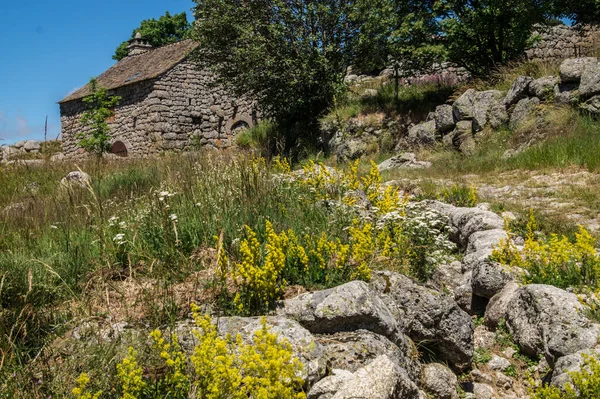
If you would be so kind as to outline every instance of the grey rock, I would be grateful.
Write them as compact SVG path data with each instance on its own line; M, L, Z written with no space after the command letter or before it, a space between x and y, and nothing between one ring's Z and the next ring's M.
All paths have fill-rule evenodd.
M322 361L326 364L328 368L341 369L353 372L360 368L365 366L380 355L386 355L395 363L406 370L411 380L417 380L420 372L420 366L418 362L418 352L414 344L406 336L403 341L397 340L395 344L385 337L366 330L358 330L351 332L343 332L318 336L317 340L323 349Z
M23 141L16 142L13 146L15 149L19 149L23 148L27 141L25 140L21 140Z
M441 359L448 361L452 366L461 369L467 366L471 361L473 354L473 323L468 314L461 310L451 296L421 286L405 276L397 273L386 271L379 271L373 273L370 285L375 291L389 298L395 306L394 312L398 320L403 320L405 324L404 331L412 340L430 346L437 352Z
M91 182L91 177L87 173L80 171L69 172L69 174L61 180L61 186L66 187L73 187L86 188L90 186Z
M369 143L365 140L360 138L352 138L343 142L337 147L336 151L336 155L339 160L344 161L355 160L366 154L368 147Z
M495 329L503 318L505 320L509 304L516 294L517 290L519 289L519 285L515 282L509 282L499 293L492 297L487 306L485 312L485 317L484 321L487 326Z
M419 398L419 389L410 379L405 371L392 361L386 355L382 355L374 360L367 366L356 371L352 377L344 383L332 398L333 399L364 398L375 399L393 399L398 398L415 399Z
M587 100L586 102L579 105L580 109L581 109L590 113L594 115L600 115L600 95L596 96L594 96Z
M453 109L451 105L444 104L437 107L433 115L433 119L436 125L436 129L439 133L443 134L450 131L454 128L455 124Z
M600 62L588 64L584 69L582 74L579 89L580 96L585 99L596 95L600 94Z
M461 262L456 261L449 264L444 264L437 267L432 276L431 280L434 285L440 289L449 289L452 293L458 287L462 284L463 275Z
M331 333L364 329L383 335L394 341L401 327L392 313L376 292L370 289L366 282L360 281L354 281L331 289L303 294L291 299L284 301L283 306L277 310L279 314L296 320L306 328L313 333Z
M501 264L489 261L479 262L473 269L472 280L472 289L474 294L486 298L490 299L500 292L510 281L514 279L510 274L506 272Z
M458 381L456 375L444 365L437 363L431 363L423 366L421 377L421 387L424 389L436 398L443 399L458 399L459 397L456 388Z
M504 101L498 101L493 103L490 110L489 115L489 120L490 126L494 129L498 129L507 123L509 119L509 116L505 106Z
M442 139L442 143L445 147L450 149L454 147L454 143L456 139L456 130L453 130L453 131L444 135Z
M582 371L581 370L584 364L584 357L591 357L600 358L600 350L586 349L560 358L556 363L552 375L551 384L561 388L568 383L572 383L570 373Z
M560 69L560 75L562 83L573 82L580 82L584 69L589 65L594 64L598 62L598 58L588 57L578 58L568 59L562 62Z
M560 78L553 76L548 76L537 79L531 82L529 86L529 94L542 100L547 100L553 97L555 92L555 87L560 83Z
M494 90L488 90L490 91L477 92L474 99L472 114L473 116L473 132L478 132L484 129L488 122L490 111L493 105L497 103L502 97L502 92Z
M473 382L485 384L492 384L493 382L493 378L490 374L482 372L481 370L476 369L471 372L471 376L473 380Z
M474 398L477 399L494 399L496 398L496 394L494 389L490 385L478 383L474 383L473 386L473 390Z
M55 153L57 154L53 154L50 158L50 161L53 162L59 162L64 160L65 158L65 157L64 153Z
M324 395L329 395L333 396L343 385L343 384L349 380L353 377L353 373L345 370L333 369L332 371L332 375L325 377L316 383L310 390L307 395L307 399L321 399L325 397Z
M482 348L490 350L493 348L496 343L495 340L495 333L491 331L484 325L480 325L475 328L474 337L475 348Z
M459 207L437 201L424 201L423 206L433 210L448 218L448 222L452 228L453 234L452 240L458 244L463 248L467 248L471 235L480 231L503 229L504 223L503 219L495 213L477 208Z
M38 141L34 140L27 140L23 146L23 147L26 152L39 152L41 149L41 145Z
M510 367L511 365L510 361L508 359L495 355L493 355L491 360L487 363L488 368L495 371L503 371Z
M494 248L499 245L502 240L507 240L508 236L503 229L494 229L490 230L476 231L469 236L467 248L463 262L463 268L466 270L472 270L477 263L487 260L492 253Z
M496 379L495 386L505 390L508 390L512 388L513 384L513 380L502 372L498 370L495 374ZM505 397L502 399L509 399L512 397L508 396L510 397Z
M470 120L474 118L473 112L475 100L477 92L473 89L469 89L464 93L454 102L453 107L454 120L457 121Z
M375 97L378 95L378 91L374 89L367 89L363 92L362 97L365 98Z
M562 83L555 86L554 96L556 104L573 105L578 104L579 100L579 92L578 87L580 86L576 83Z
M529 90L529 86L533 80L533 78L526 76L519 76L515 81L511 87L505 98L505 103L507 107L517 103L521 100L526 98Z
M455 130L453 132L453 143L456 148L463 153L468 155L473 153L476 148L476 143L473 134L473 120L465 120L457 122Z
M429 121L418 124L412 127L408 131L408 138L411 143L418 145L431 145L435 144L436 136L436 121Z
M431 167L431 162L421 161L417 161L414 153L403 153L403 154L393 157L384 161L378 165L379 172L386 171L396 169L425 169Z
M519 101L513 111L510 118L509 127L513 130L518 128L523 124L532 113L535 108L540 102L538 98L526 98Z
M506 316L507 325L523 353L532 356L545 355L548 361L574 353L580 350L594 347L597 343L599 332L599 326L591 323L585 316L585 305L581 304L576 295L552 286L532 284L519 288L514 294L507 307Z

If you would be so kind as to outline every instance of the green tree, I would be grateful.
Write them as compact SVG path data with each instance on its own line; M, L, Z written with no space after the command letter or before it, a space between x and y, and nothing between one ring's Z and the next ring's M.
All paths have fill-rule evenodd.
M442 0L437 4L442 34L446 42L449 60L464 67L472 73L479 76L483 76L496 66L521 56L532 33L532 26L537 23L543 23L548 20L552 12L552 4L545 0Z
M574 22L579 23L600 24L600 0L556 0L555 9L557 15L572 19Z
M144 39L148 41L153 47L158 47L179 41L187 37L191 24L189 23L185 12L171 16L168 11L157 20L153 18L142 21L139 27L133 30L131 38L134 38L135 34L139 31ZM129 41L124 41L116 49L113 59L118 60L125 58L128 54L127 46Z
M300 138L314 144L317 118L333 103L334 98L344 90L343 79L346 68L355 61L358 41L369 39L361 36L360 28L365 18L361 11L367 9L365 0L354 1L350 0L195 0L197 4L195 11L196 21L193 28L193 37L202 44L197 56L200 64L215 71L219 77L217 82L226 85L236 96L252 93L263 116L274 120L286 134L287 147L296 144ZM361 48L367 48L367 42Z
M82 125L89 128L89 132L79 132L76 138L80 139L78 145L88 151L95 154L100 158L108 150L110 138L109 134L110 130L107 121L114 113L113 109L119 102L121 98L117 96L110 96L105 88L99 87L95 78L91 78L89 83L90 93L88 96L84 97L83 101L87 109L83 114L80 121Z

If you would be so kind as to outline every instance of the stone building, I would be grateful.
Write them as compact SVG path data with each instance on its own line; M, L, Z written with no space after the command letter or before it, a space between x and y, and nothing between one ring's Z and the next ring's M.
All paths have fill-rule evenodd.
M233 98L221 87L214 85L214 76L211 72L201 70L188 57L199 46L194 41L186 40L155 49L144 41L139 34L129 42L129 55L97 77L98 85L109 90L109 94L120 96L122 100L114 110L114 115L108 122L111 129L111 152L121 156L143 157L169 150L182 151L194 145L216 148L225 148L233 145L236 132L254 125L257 119L250 100L243 98ZM85 152L77 146L77 134L87 129L79 123L86 106L82 100L90 92L87 84L59 102L61 115L63 151L67 157L85 156Z

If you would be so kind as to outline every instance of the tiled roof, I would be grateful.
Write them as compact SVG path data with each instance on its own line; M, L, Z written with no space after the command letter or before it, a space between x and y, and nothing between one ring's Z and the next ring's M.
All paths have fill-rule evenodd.
M184 40L179 42L154 49L146 53L126 57L97 77L98 85L109 90L155 78L161 75L171 69L180 62L192 51L198 46L198 43L191 40ZM90 93L87 85L80 88L63 99L58 103L63 103L83 98Z

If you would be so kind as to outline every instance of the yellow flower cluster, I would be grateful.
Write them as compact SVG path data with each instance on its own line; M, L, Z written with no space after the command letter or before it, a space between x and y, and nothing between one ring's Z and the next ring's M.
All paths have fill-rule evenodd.
M273 164L273 170L275 173L290 174L291 172L291 167L289 162L286 157L282 158L278 156L274 157L272 162Z
M265 319L261 319L261 328L254 335L252 345L245 344L239 335L234 340L219 337L215 326L209 316L201 316L196 307L193 312L199 330L194 332L199 341L191 358L197 375L202 377L197 381L198 397L204 399L218 399L223 398L240 399L255 398L259 399L284 398L304 399L305 395L301 390L304 382L300 375L304 366L294 356L289 342L278 340L277 335L270 332Z
M99 399L103 391L99 391L93 394L87 390L87 385L89 384L90 380L89 376L85 373L81 373L77 380L77 386L72 389L72 393L76 399Z
M354 279L369 280L371 276L371 270L369 265L374 255L376 249L373 237L373 225L369 223L364 224L361 228L355 221L355 225L349 229L352 243L352 258L356 265L356 269L351 277Z
M246 226L246 238L241 242L240 251L242 262L234 266L231 276L238 286L239 290L235 297L234 302L239 312L244 313L267 309L281 296L285 282L280 278L286 263L286 250L289 239L284 232L279 235L275 232L271 223L266 221L266 251L265 256L261 258L261 246L256 234L250 227Z
M167 368L167 372L163 379L165 385L173 398L186 398L189 390L190 382L186 369L187 363L186 357L181 348L176 334L172 334L171 339L171 343L166 342L159 330L154 330L150 335L154 340L154 348L159 351L161 357L164 361Z
M542 238L538 239L535 232L537 227L532 213L527 226L527 233L524 247L521 252L510 240L503 240L498 247L493 250L492 259L501 263L523 269L527 272L524 283L542 283L554 285L563 288L588 286L596 289L600 283L600 256L595 248L596 241L584 227L580 226L574 243L566 237L552 234L546 239Z
M137 362L137 352L134 348L130 347L128 349L128 355L122 362L117 365L117 376L120 381L122 389L122 394L121 399L137 399L142 391L146 388L146 383L143 379L143 369Z

